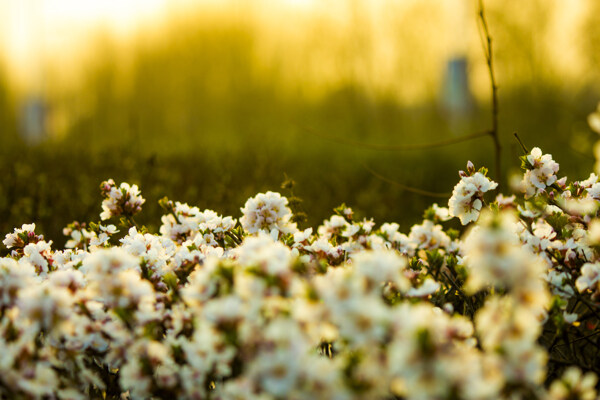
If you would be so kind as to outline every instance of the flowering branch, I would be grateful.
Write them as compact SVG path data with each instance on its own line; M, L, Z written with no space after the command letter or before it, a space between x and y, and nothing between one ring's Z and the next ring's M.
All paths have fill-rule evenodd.
M479 11L478 9L479 20L483 35L482 40L482 45L488 69L491 87L492 123L492 127L487 133L492 139L494 147L495 167L496 173L495 178L502 186L501 146L499 138L498 121L498 88L496 83L493 60L493 56L492 39L489 30L484 8L483 0L479 0Z

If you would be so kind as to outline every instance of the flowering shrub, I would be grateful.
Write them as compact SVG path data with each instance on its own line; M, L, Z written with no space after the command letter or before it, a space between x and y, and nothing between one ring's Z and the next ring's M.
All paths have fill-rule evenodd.
M600 308L600 220L598 213L600 186L597 175L573 183L557 177L559 165L537 147L523 157L522 197L485 198L498 185L469 162L446 207L434 205L425 212L425 220L401 234L398 224L356 219L351 209L343 205L317 229L299 230L287 199L276 193L259 194L245 203L240 220L163 198L160 203L165 211L158 234L151 233L132 219L145 202L136 186L109 180L101 184L103 223L72 223L63 231L69 238L64 249L56 249L28 224L7 235L3 243L12 253L0 261L0 398L115 399L119 398L246 399L592 399L597 398ZM462 234L446 225L453 216L466 226Z

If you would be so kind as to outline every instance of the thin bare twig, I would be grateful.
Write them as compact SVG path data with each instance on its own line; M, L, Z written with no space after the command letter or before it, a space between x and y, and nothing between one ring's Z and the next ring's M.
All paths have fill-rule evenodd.
M592 333L578 338L573 340L568 343L565 343L556 345L556 347L563 346L569 346L580 341L589 339L589 338L597 335L600 334L600 332L598 331Z
M471 298L467 296L459 286L455 280L448 274L446 272L442 272L443 276L448 280L450 284L460 296L463 301L467 306L470 310L470 317L473 318L475 314L476 311Z
M529 154L529 151L520 138L517 132L514 132L514 136L520 145L525 154Z
M361 147L362 148L381 151L406 151L426 149L446 146L463 142L485 136L490 134L490 131L486 131L478 132L462 136L434 142L414 144L402 145L375 144L362 142L357 140L331 136L321 134L306 126L298 125L304 132L332 141L343 144Z
M363 162L361 162L362 166L373 175L379 179L391 184L395 185L409 192L425 196L437 198L447 198L453 193L440 193L432 192L425 190L408 186L383 176L372 169Z
M492 111L492 129L488 132L493 141L495 152L495 159L496 179L499 185L502 186L501 150L501 146L499 138L498 125L498 91L493 64L493 54L492 39L489 30L484 8L483 0L479 0L479 9L478 14L481 27L483 35L482 40L482 44L490 78Z
M498 103L497 88L493 64L492 40L489 31L487 22L484 11L483 0L479 0L479 18L484 37L480 35L489 73L492 93L492 128L493 129L435 142L403 145L388 145L364 143L356 140L329 136L318 133L312 129L300 124L296 124L305 132L323 138L340 143L370 149L384 151L407 151L433 148L446 146L474 139L485 136L490 136L493 141L495 152L495 159L496 179L499 185L502 186L501 147L498 132ZM377 178L400 187L405 190L414 193L430 197L446 198L452 193L436 193L408 186L390 179L379 174L363 163L363 167ZM483 40L485 36L485 43Z

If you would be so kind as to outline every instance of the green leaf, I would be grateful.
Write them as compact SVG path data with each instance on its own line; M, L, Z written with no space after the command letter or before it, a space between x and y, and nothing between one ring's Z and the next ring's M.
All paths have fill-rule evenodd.
M176 275L172 272L167 272L162 278L163 281L167 286L168 287L173 290L177 289L178 281L178 279Z
M437 249L435 250L430 250L426 251L427 263L428 261L430 271L435 271L439 270L442 266L444 261L444 257Z
M527 155L523 155L525 156L520 156L519 158L521 161L521 169L525 171L529 170L533 170L534 168L529 162L527 159Z
M423 219L428 220L435 221L435 217L436 215L433 205L425 210L423 215Z
M452 228L450 228L446 230L446 234L450 237L451 240L455 240L459 238L460 234L461 233L457 230Z
M418 257L414 256L409 261L409 267L410 269L419 271L422 269L423 265Z
M546 222L560 235L565 238L569 232L565 228L568 224L568 217L564 214L558 212L554 212L554 213L546 217Z

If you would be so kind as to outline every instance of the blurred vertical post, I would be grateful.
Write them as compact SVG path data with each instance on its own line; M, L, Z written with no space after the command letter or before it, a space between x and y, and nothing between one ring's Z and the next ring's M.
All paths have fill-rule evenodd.
M444 72L444 77L441 90L441 104L443 112L445 113L449 122L455 128L453 131L461 130L463 123L471 114L474 108L474 103L472 94L469 86L468 69L468 60L466 56L467 19L468 17L467 11L468 7L467 0L455 0L454 6L455 10L452 23L453 24L451 46L448 50L448 56Z
M18 108L19 131L24 141L30 144L34 144L43 140L47 133L46 125L48 108L46 102L44 90L43 64L44 60L43 53L43 32L44 22L41 0L24 0L11 2L12 7L16 7L17 23L17 31L21 38L16 42L23 47L19 48L24 79L24 94Z

